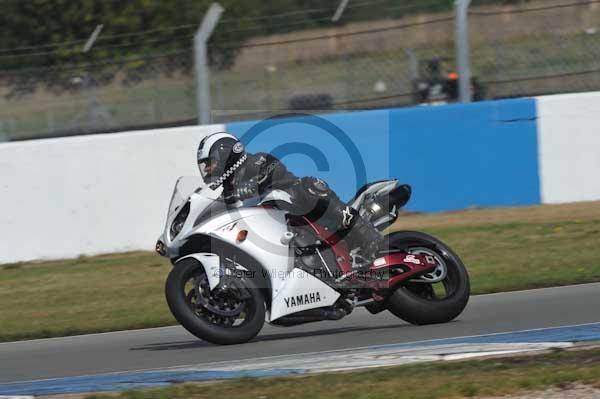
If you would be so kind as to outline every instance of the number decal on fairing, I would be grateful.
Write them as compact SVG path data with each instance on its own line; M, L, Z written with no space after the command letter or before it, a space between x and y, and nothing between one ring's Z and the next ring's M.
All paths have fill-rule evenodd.
M404 259L404 262L416 264L420 265L421 263L422 262L413 255L406 255Z

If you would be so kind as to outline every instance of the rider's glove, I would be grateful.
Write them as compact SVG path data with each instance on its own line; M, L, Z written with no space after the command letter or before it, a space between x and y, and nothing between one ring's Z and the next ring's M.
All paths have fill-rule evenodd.
M244 184L240 185L233 190L230 194L224 197L224 201L227 203L233 203L257 196L258 192L258 186L255 180L251 178L251 180Z
M234 195L240 199L241 200L251 198L257 195L258 193L258 185L253 181L249 181L249 182L238 187L234 190Z

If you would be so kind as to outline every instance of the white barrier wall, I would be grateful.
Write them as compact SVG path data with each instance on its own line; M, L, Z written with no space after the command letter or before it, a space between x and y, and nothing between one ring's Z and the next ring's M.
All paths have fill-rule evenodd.
M600 92L537 97L539 166L541 189L541 199L543 203L558 203L579 201L600 200Z
M197 175L196 150L201 139L207 134L224 130L223 125L211 125L114 134L84 136L0 144L0 263L40 259L66 258L88 255L136 250L151 250L163 227L169 199L177 177L184 175Z

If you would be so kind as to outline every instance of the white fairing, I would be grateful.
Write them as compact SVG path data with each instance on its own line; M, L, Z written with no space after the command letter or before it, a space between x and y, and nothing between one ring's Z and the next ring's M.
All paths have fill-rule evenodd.
M214 235L223 241L237 246L254 257L259 262L263 265L263 270L268 276L272 290L272 297L271 310L266 321L272 321L283 316L304 310L333 305L340 295L334 290L317 278L299 269L294 267L294 259L288 244L282 244L282 239L289 234L285 218L285 212L277 209L269 209L257 207L251 208L239 208L234 212L221 214L204 225L193 231ZM243 230L249 231L247 237L242 243L236 240L238 233Z
M319 307L330 306L334 304L340 295L339 293L323 282L310 274L298 268L294 268L288 275L277 295L273 297L269 321L275 320L283 316L301 311Z
M293 267L293 258L290 253L289 245L282 244L281 240L288 232L285 216L285 212L277 209L254 208L239 208L231 213L223 213L194 230L194 233L203 233L217 237L223 241L236 246L256 259L263 267L269 278L273 292L271 296L275 297L285 282L288 274ZM237 241L238 233L243 230L248 231L247 238L242 242Z
M214 289L218 284L220 280L220 260L218 255L209 253L196 253L179 259L177 262L180 262L185 259L191 258L195 259L202 264L205 270L210 289Z
M180 248L191 235L200 234L211 236L232 245L249 254L261 264L263 274L270 282L272 293L271 310L268 314L267 321L272 321L285 315L309 309L333 305L339 296L337 292L315 277L294 267L294 258L289 245L290 237L284 211L277 209L257 206L244 208L241 203L226 209L220 198L222 188L213 191L202 183L200 178L179 178L171 203L164 232L160 239L165 244L166 256L176 257ZM197 253L178 259L194 258L203 265L206 271L210 288L216 287L220 280L220 259L218 255L209 253ZM179 214L189 202L189 213L178 233L174 235L171 228ZM274 193L264 198L263 202L273 200L290 202L290 198L283 193ZM243 230L247 231L246 239L238 241L238 234Z

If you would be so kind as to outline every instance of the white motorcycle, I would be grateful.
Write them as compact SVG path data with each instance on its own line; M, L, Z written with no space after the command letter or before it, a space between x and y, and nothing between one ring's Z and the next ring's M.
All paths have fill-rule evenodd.
M305 217L294 215L281 209L281 202L292 203L288 193L275 190L262 198L228 205L221 198L222 187L212 191L199 177L183 177L178 180L170 203L166 226L156 245L156 252L171 259L174 266L166 282L166 299L173 316L190 332L201 339L218 344L234 344L249 341L259 333L265 321L273 325L288 326L324 320L338 320L350 314L355 307L363 306L373 314L388 310L401 319L414 324L446 323L458 316L466 306L469 296L469 277L461 260L445 244L433 237L419 232L397 231L386 234L385 247L371 264L365 265L358 251L349 249L343 240ZM410 195L395 179L367 184L348 204L382 231L396 220L400 208L408 201Z

